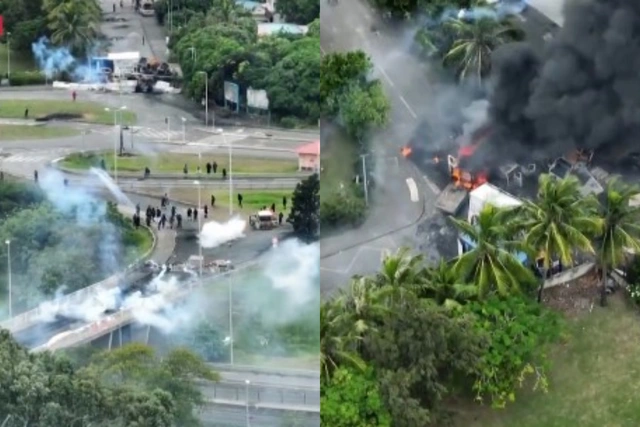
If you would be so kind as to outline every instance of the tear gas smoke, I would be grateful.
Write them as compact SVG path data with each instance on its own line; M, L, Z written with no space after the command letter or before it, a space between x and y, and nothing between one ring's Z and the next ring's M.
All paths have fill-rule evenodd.
M47 37L42 37L32 44L32 52L40 69L48 79L52 79L62 72L68 72L75 82L98 83L104 81L104 77L101 76L101 70L92 67L75 58L68 47L60 47L52 46ZM85 62L90 63L88 57Z
M125 195L115 182L106 171L96 168L90 168L90 172L98 177L116 199L117 203L120 204L132 207L135 206L131 200Z
M228 242L244 237L244 232L246 228L246 221L239 218L233 218L225 223L220 223L213 221L208 222L204 224L199 235L200 245L204 248L214 248Z
M501 154L517 158L525 156L550 157L563 155L575 148L584 148L620 158L634 149L640 124L640 3L633 0L569 0L566 5L564 25L550 42L541 58L537 58L526 44L508 45L496 54L495 70L496 80L491 99L491 119L498 131L493 141L499 148Z

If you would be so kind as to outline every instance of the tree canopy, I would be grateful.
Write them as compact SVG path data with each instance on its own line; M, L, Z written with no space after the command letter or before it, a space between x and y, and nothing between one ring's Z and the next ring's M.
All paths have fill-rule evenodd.
M296 234L305 239L314 239L318 238L320 230L319 216L320 200L319 194L320 184L318 174L314 174L309 177L298 184L293 194L291 211L289 215L288 220L292 225Z

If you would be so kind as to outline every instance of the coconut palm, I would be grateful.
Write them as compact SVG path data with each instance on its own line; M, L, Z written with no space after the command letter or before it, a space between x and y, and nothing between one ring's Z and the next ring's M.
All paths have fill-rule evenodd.
M91 47L99 32L99 25L101 17L101 12L96 3L92 1L76 0L69 0L62 2L51 2L52 9L47 13L48 26L52 33L51 40L54 44L67 47L74 53L79 55L84 53Z
M599 237L597 250L599 266L602 274L601 299L601 305L606 306L606 282L609 270L623 265L628 251L640 252L640 206L631 202L634 197L640 194L640 187L630 186L613 179L608 185L600 207L602 222L602 233Z
M450 309L455 309L461 307L461 301L467 300L476 297L478 289L474 285L462 284L458 276L450 264L442 260L437 265L426 269L426 283L420 296L437 305Z
M522 39L522 31L516 28L510 19L499 20L493 17L482 17L471 20L454 19L447 21L446 25L455 36L455 40L443 59L445 65L453 67L461 80L470 77L480 79L488 74L491 68L491 55L495 49L505 44Z
M462 219L451 218L452 222L457 229L474 243L475 247L460 256L454 264L454 271L463 282L472 284L477 288L478 296L482 298L494 290L503 295L517 294L521 291L521 286L535 282L535 278L531 270L526 267L518 258L516 254L520 252L527 253L528 251L521 239L517 239L509 225L513 219L514 211L510 209L500 209L488 204L481 211L478 216L477 224L473 225Z
M325 381L329 380L332 373L339 365L347 365L359 369L365 369L365 362L360 358L355 349L356 336L345 334L344 307L342 303L338 298L332 300L323 302L320 307L320 359L321 375Z
M400 248L395 254L388 254L383 258L380 272L376 276L373 283L380 288L385 286L395 288L402 288L411 290L424 284L425 277L424 272L424 257L421 255L412 255L409 248Z
M539 180L538 194L535 200L524 200L522 206L518 210L519 216L518 227L524 232L527 245L540 253L543 260L544 278L553 260L558 259L565 265L572 265L577 251L593 254L594 250L591 239L596 236L601 228L602 221L597 216L598 203L594 197L583 197L580 192L580 185L578 179L571 177L561 180L550 175L542 175ZM538 301L542 300L543 280L538 291Z

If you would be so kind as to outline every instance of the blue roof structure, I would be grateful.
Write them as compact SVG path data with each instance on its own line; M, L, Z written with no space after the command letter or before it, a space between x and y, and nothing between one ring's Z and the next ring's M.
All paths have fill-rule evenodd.
M472 248L476 248L476 242L470 239L470 237L466 235L460 233L459 237L465 244ZM525 253L519 252L515 254L517 259L518 259L521 264L525 265L529 262L528 257Z

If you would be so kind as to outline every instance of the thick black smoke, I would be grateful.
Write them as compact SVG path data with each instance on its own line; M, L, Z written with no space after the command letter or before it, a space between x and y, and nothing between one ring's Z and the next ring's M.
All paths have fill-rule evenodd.
M496 127L494 142L499 144L501 152L519 160L528 155L540 159L563 155L575 148L594 149L597 153L621 157L630 152L640 150L640 0L567 0L564 25L550 42L539 63L530 47L523 44L509 45L497 52L494 67L496 79L491 98L490 118Z

